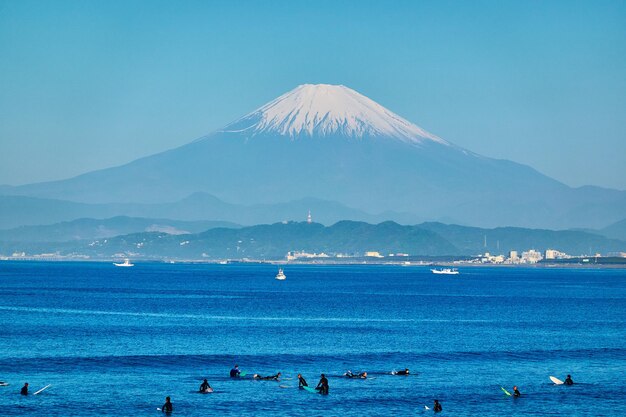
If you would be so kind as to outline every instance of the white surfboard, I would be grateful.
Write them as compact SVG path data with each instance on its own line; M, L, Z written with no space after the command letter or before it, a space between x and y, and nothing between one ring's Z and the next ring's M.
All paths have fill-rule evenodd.
M33 395L36 395L42 392L51 386L51 384L50 384L48 385L47 385L39 390L33 393Z
M561 385L565 383L564 382L553 376L551 376L549 377L552 382L557 385Z
M430 408L429 407L425 405L425 407L424 405L425 410L430 410Z

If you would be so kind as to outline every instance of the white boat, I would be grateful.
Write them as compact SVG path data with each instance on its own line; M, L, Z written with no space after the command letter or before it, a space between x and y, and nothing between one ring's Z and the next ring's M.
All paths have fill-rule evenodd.
M275 278L275 279L280 280L285 280L286 278L286 274L285 276L284 272L282 268L279 268L279 270Z
M438 269L431 269L431 272L434 274L441 274L454 275L458 275L459 273L459 271L455 268L442 268Z
M123 263L114 263L115 266L120 267L131 267L135 265L131 263L130 263L129 259L125 259Z

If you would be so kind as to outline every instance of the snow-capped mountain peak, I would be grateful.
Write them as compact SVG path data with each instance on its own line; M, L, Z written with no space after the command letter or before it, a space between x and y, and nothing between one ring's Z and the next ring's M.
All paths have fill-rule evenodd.
M413 143L421 143L425 141L433 141L443 144L449 143L399 116L365 96L343 85L311 84L304 84L266 104L226 127L225 131L244 131L252 135L264 133L277 134L294 138L298 136L322 136L341 135L353 138L374 137L387 137Z

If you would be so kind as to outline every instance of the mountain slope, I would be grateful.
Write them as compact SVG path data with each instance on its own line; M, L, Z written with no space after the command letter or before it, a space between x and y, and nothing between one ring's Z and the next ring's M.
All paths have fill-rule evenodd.
M316 221L326 224L331 224L347 218L365 221L380 221L387 218L383 215L375 215L347 207L335 202L310 198L271 204L259 204L247 206L227 203L209 194L196 193L176 202L145 204L136 203L116 204L89 204L50 199L18 196L0 196L0 235L3 229L12 229L23 226L33 226L32 228L15 230L8 232L15 235L21 233L46 235L55 229L71 229L72 225L58 225L57 223L87 218L96 219L105 219L117 216L126 216L138 218L165 219L169 222L182 221L223 221L248 225L287 220L304 219L310 209ZM398 217L409 223L418 222L415 216L399 213L386 213Z
M40 226L22 226L7 230L0 230L0 241L19 242L63 242L77 240L89 240L106 238L142 232L161 232L171 234L183 234L196 233L217 227L236 228L240 226L234 223L215 221L181 221L165 219L138 218L122 216L105 219L82 218L72 221Z
M297 88L216 132L182 147L138 160L123 166L89 173L68 180L4 189L5 194L26 195L94 203L134 202L139 203L162 203L183 198L197 192L209 193L223 200L242 205L265 204L310 198L332 201L370 213L389 211L406 212L421 218L490 227L505 225L558 228L581 227L599 228L622 218L626 208L626 192L589 187L572 189L526 166L509 161L486 158L454 145L429 133L358 93L343 86L305 85Z

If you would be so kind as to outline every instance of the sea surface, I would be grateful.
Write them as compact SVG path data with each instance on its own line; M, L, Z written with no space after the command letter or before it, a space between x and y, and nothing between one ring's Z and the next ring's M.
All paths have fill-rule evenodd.
M0 262L0 380L11 384L0 388L0 416L156 416L167 395L172 397L175 415L194 416L228 415L249 416L431 415L423 407L438 399L446 416L626 416L626 271L618 269L587 269L462 267L460 276L436 276L425 267L377 266L285 266L286 282L275 281L276 265L213 265L138 263L134 268L117 268L109 263L56 263ZM330 393L324 396L297 390L296 374L301 372L312 386L323 372L329 377ZM243 371L267 375L282 371L282 382L229 379L228 371L236 362ZM32 392L48 384L53 386L39 395L19 396L19 388L28 381ZM571 373L575 386L554 386L549 379L550 374L562 379ZM350 380L341 376L348 370L369 372L369 380ZM203 395L195 392L206 377L216 393ZM523 396L518 399L504 396L501 386L509 390L517 384ZM411 376L393 376L389 372L409 367Z

